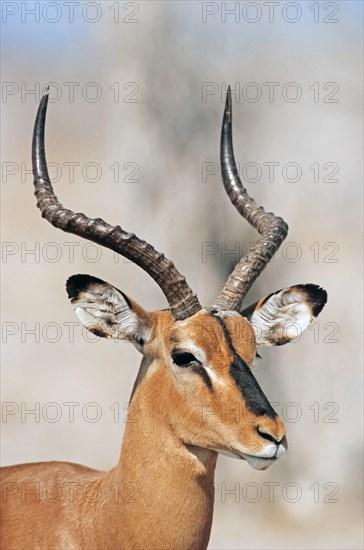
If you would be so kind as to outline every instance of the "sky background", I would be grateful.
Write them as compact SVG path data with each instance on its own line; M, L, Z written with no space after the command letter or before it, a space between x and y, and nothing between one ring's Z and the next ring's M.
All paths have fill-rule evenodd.
M328 291L329 301L319 318L297 343L275 349L264 349L254 372L288 429L289 453L267 472L255 472L246 464L220 456L216 474L216 505L209 549L333 549L362 548L362 182L362 2L248 2L2 2L2 26L2 146L2 380L3 418L1 444L2 464L48 460L67 460L109 470L118 460L124 422L114 422L114 403L124 412L141 357L130 345L92 339L82 332L65 293L65 280L74 273L89 273L112 283L149 310L165 308L165 299L156 284L135 265L54 228L41 219L33 195L30 156L32 128L42 88L51 83L46 135L47 159L57 195L65 206L134 231L174 260L204 304L211 305L245 246L256 239L256 234L229 204L219 177L219 139L226 85L233 86L234 149L248 189L258 202L285 219L291 227L287 240L248 294L246 305L275 290L298 283L318 283ZM80 402L72 423L64 403ZM93 423L86 415L100 409L102 418ZM61 419L52 423L51 415L60 409ZM26 414L33 407L40 413ZM46 407L56 402L59 409Z

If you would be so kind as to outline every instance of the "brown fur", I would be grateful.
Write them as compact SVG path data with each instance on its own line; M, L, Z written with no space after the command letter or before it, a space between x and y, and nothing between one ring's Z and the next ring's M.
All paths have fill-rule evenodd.
M199 549L207 547L211 528L214 496L213 483L217 454L213 449L218 447L230 451L241 441L253 453L260 450L267 442L257 434L257 423L279 439L284 435L283 424L278 417L274 420L262 417L254 417L244 409L244 401L229 373L231 353L217 320L204 310L185 321L173 322L170 311L147 313L133 303L132 308L151 326L152 334L143 351L144 357L132 395L134 422L127 422L119 463L109 472L100 472L75 464L56 462L29 464L4 468L2 479L2 549L7 550L70 550L167 549ZM201 378L189 370L170 365L171 349L191 341L203 350L216 377L213 381L214 391L210 391ZM225 318L232 342L244 361L250 365L255 353L254 333L247 320L237 314ZM209 411L205 418L203 410Z

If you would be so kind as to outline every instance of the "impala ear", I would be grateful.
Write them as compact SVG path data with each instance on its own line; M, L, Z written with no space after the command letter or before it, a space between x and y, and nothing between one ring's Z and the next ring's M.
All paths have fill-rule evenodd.
M120 291L111 285L95 277L87 275L74 275L67 280L66 287L68 295L75 307L76 315L89 331L101 337L117 339L128 341L140 347L150 339L152 322L150 317L146 311Z
M256 344L261 346L266 345L282 345L295 340L299 338L304 330L308 327L312 319L320 313L324 306L327 300L327 292L318 286L313 284L307 284L305 285L297 285L286 289L280 290L263 298L259 301L241 312L241 315L247 318L253 327L256 337Z

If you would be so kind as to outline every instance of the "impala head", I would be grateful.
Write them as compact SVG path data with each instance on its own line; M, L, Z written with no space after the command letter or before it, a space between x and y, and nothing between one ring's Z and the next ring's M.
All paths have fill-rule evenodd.
M167 298L169 310L148 312L114 286L89 275L74 275L67 282L67 291L79 319L92 332L102 337L130 341L143 354L144 358L134 392L145 390L145 398L154 400L156 416L161 415L185 444L215 450L247 461L254 468L265 469L284 453L287 447L284 426L267 399L252 373L252 365L257 346L285 344L296 339L323 307L327 298L326 292L315 284L297 285L274 293L242 310L242 301L254 281L263 270L286 236L288 228L285 222L257 205L247 192L238 175L232 146L231 97L229 88L226 101L221 138L221 165L223 182L230 200L245 219L261 234L261 238L237 264L212 307L204 308L174 264L150 245L118 226L112 227L101 219L93 219L66 209L58 202L49 179L44 149L44 132L48 93L44 94L39 107L33 138L33 165L35 193L42 216L55 226L109 248L130 259L144 269L158 284Z

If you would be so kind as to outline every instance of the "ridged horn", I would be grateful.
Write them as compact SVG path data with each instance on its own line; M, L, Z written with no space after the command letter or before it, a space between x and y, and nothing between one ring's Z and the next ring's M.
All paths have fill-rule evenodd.
M137 237L134 233L127 232L119 226L111 226L100 218L92 219L81 213L76 213L63 207L54 193L48 173L44 143L46 115L48 100L48 89L46 89L39 106L34 127L32 147L32 158L35 193L37 204L44 218L56 227L64 231L92 241L102 246L110 249L127 258L147 272L160 287L166 297L174 319L179 320L186 319L201 309L198 299L189 286L184 276L179 273L173 262L169 260L161 253L155 250L153 246Z
M243 299L253 283L264 269L287 235L288 227L283 219L265 211L263 207L259 207L247 192L239 176L234 156L232 134L232 109L231 90L229 85L227 93L221 134L220 157L223 184L232 203L243 217L260 233L261 237L240 260L236 265L215 302L215 307L225 310L240 310Z

